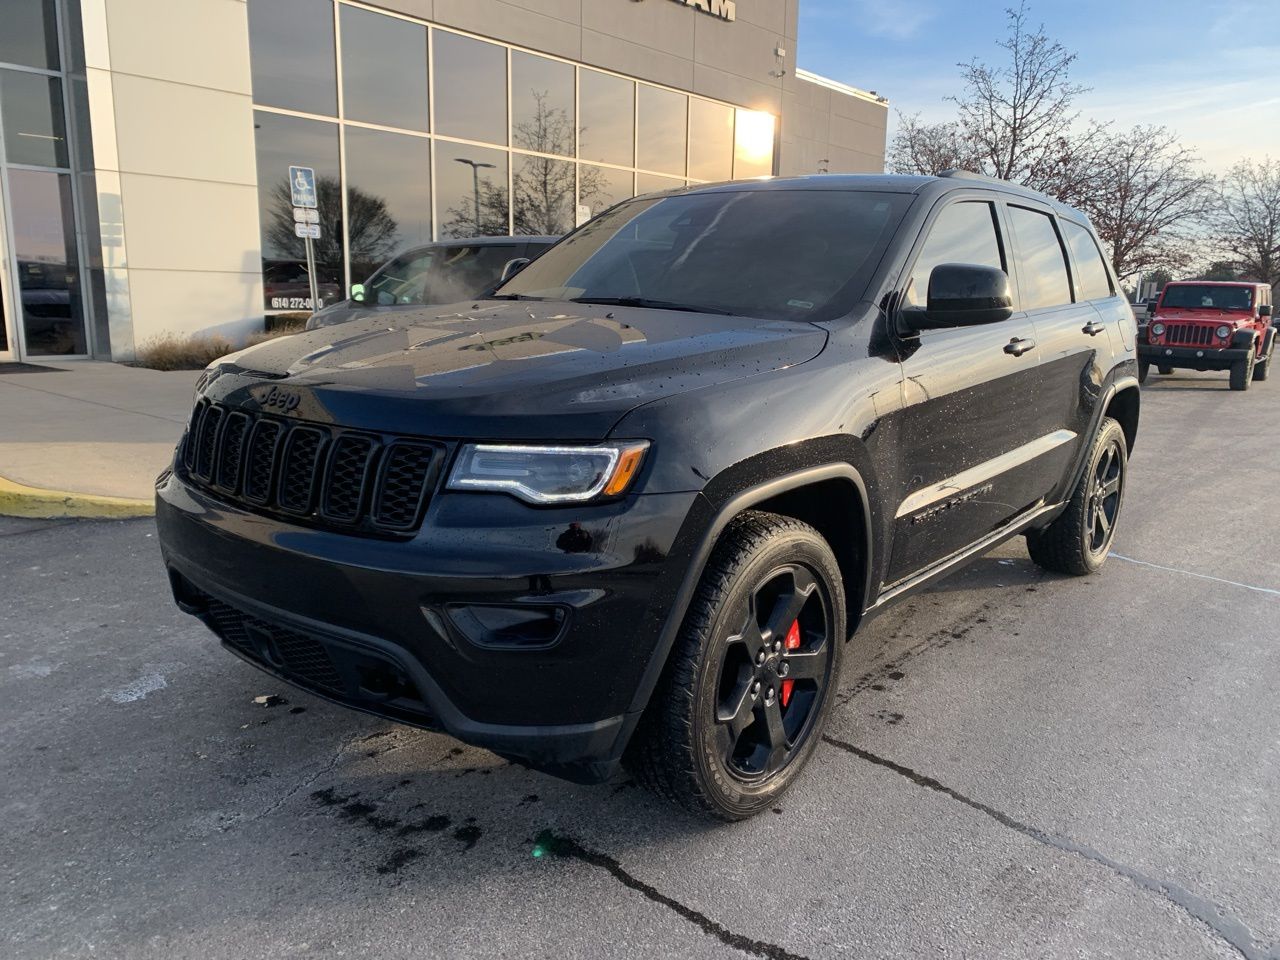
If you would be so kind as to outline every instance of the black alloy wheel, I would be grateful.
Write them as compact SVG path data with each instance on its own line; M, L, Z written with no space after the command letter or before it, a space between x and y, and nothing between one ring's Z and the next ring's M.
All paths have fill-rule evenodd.
M789 564L770 571L750 590L741 628L725 643L714 708L721 762L730 775L746 783L759 783L777 775L792 759L796 748L811 731L817 708L829 684L834 661L827 598L823 596L813 573L803 565Z
M750 510L733 519L715 543L661 676L623 759L640 783L697 813L729 821L745 819L771 807L798 777L818 744L834 699L847 622L842 571L828 543L812 526L791 517Z

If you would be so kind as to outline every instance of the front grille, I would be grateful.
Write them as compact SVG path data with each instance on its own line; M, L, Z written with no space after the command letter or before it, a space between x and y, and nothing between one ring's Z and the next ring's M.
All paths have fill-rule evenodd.
M368 536L406 535L418 528L444 460L444 446L428 441L363 433L314 423L286 421L201 400L194 411L179 462L190 483L253 512L284 516L291 520Z
M1204 325L1180 323L1178 324L1166 324L1165 341L1171 345L1196 346L1206 346L1213 345L1215 339L1214 332L1215 327Z

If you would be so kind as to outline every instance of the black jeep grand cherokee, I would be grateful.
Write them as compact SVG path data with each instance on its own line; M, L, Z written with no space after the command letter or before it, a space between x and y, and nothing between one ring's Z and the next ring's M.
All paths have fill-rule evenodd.
M1036 563L1071 575L1095 572L1109 553L1139 416L1134 320L1083 216L1042 196L985 178L954 174L931 178L829 176L721 185L625 201L570 235L485 300L361 321L266 343L214 363L200 380L194 413L172 469L158 480L158 525L176 599L248 662L328 699L453 736L567 778L598 782L625 762L643 781L692 808L733 820L771 806L815 750L837 685L842 647L863 618L1007 538L1023 533Z

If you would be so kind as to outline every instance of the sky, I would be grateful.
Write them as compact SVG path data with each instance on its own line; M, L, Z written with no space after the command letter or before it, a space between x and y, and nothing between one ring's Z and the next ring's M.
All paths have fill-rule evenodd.
M1280 0L1031 0L1028 19L1078 55L1071 80L1092 89L1076 103L1084 116L1126 128L1139 124L1164 125L1177 132L1214 172L1223 172L1239 159L1280 158ZM954 107L944 99L959 92L959 63L976 57L995 64L1003 62L996 41L1005 35L1005 10L1014 0L801 0L798 60L801 68L890 98L890 138L899 112L935 121L951 118Z

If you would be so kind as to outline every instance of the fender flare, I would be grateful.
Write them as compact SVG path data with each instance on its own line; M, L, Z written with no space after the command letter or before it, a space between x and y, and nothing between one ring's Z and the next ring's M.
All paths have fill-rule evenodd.
M836 479L850 482L857 492L863 513L866 555L863 606L869 597L874 573L874 535L866 480L852 464L845 462L831 462L804 468L777 476L742 489L718 504L713 503L704 492L698 495L695 510L700 507L712 515L699 534L649 660L638 684L628 711L629 717L621 738L625 744L652 695L667 661L712 551L726 527L737 515L780 494L816 483ZM856 623L864 611L860 609L849 614L850 624Z

